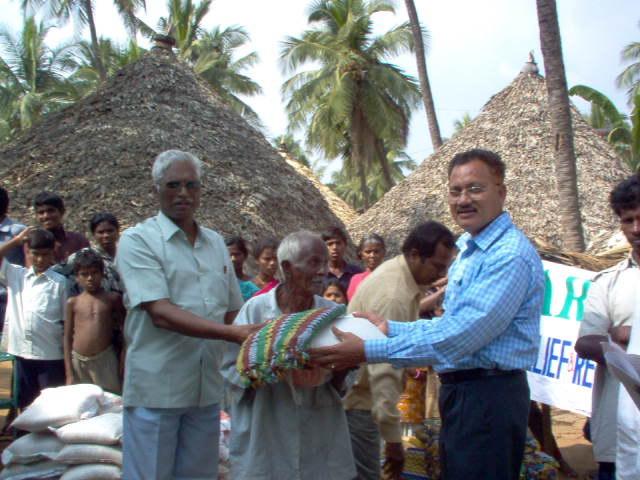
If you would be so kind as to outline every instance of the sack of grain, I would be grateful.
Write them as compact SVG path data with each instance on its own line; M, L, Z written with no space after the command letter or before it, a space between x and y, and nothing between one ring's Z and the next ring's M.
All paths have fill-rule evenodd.
M85 444L71 444L63 447L54 460L63 464L79 464L102 463L107 463L122 466L122 449L110 446Z
M122 478L122 473L120 468L114 465L102 464L88 464L84 465L79 465L69 468L59 480L118 480Z
M37 462L43 460L49 460L53 458L57 455L64 445L55 435L48 433L30 433L17 439L7 446L3 452L1 457L3 465L18 464L25 464Z
M59 428L51 429L61 441L67 444L76 444L78 443L87 444L114 445L119 443L122 437L123 420L121 413L108 413L69 424Z
M15 419L11 426L17 429L33 432L43 431L51 427L58 427L97 415L100 405L100 401L103 397L103 391L99 386L91 384L80 384L44 389L35 401L22 413Z
M121 396L114 394L110 392L105 392L100 402L100 414L109 413L122 413L123 409L123 401Z
M57 478L65 472L68 467L64 465L51 461L44 461L25 465L17 464L9 465L0 472L0 480L16 480Z

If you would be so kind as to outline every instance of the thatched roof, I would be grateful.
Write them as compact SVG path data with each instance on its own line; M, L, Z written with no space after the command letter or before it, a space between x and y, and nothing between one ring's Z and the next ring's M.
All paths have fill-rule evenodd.
M336 216L346 225L354 221L358 215L356 211L333 191L333 190L321 182L320 180L312 170L295 159L287 152L283 150L277 150L280 154L287 162L291 166L301 175L308 179L321 193L329 205Z
M426 160L410 175L391 190L371 208L349 225L351 236L356 239L368 232L377 232L385 237L392 252L397 252L404 238L414 226L428 219L438 220L455 229L448 210L447 199L447 164L455 154L473 148L482 148L499 152L507 166L506 182L508 190L506 207L511 213L515 222L527 235L556 246L561 245L561 227L557 212L558 206L550 118L547 106L547 93L544 78L534 69L519 74L509 86L491 98L473 121ZM608 194L615 184L630 174L622 165L612 149L582 118L576 109L572 108L581 213L587 242L613 234L617 229L617 223L608 205Z
M67 205L67 223L70 228L85 231L88 217L97 211L106 210L116 213L124 225L131 225L155 213L158 207L151 184L150 167L155 156L166 149L175 148L195 153L205 164L202 201L198 216L202 224L227 234L240 234L250 241L265 235L280 237L301 227L316 230L331 225L344 225L311 180L297 173L269 144L265 138L225 104L187 66L166 50L154 49L137 62L124 68L96 93L59 113L51 115L12 144L0 147L0 178L12 197L11 215L30 223L32 218L29 206L35 193L45 189L61 193Z

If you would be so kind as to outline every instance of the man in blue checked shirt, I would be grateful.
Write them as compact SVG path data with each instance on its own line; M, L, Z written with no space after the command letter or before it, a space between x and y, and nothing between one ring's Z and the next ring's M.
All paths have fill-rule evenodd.
M365 341L352 334L336 331L341 343L335 346L312 350L313 359L319 364L340 370L363 363L390 363L397 368L433 365L441 380L439 404L442 420L440 455L443 479L485 480L518 479L523 457L530 397L525 370L536 362L539 342L539 322L543 299L544 277L541 261L534 248L503 209L506 195L505 165L496 153L476 149L455 155L449 165L449 186L448 199L452 217L465 232L458 241L459 254L450 269L443 316L404 324L384 319L374 313L360 314L376 324L389 338Z

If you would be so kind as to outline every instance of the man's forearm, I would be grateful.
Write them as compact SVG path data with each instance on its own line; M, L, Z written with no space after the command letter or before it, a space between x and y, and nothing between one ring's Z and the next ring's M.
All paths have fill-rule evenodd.
M167 300L159 300L143 304L143 308L148 312L155 326L193 337L215 339L223 340L233 342L239 342L243 340L238 334L238 329L233 326L210 321L180 308Z
M576 342L575 349L579 356L582 358L595 361L600 364L605 364L605 361L601 343L609 341L607 337L603 335L587 335L579 338Z

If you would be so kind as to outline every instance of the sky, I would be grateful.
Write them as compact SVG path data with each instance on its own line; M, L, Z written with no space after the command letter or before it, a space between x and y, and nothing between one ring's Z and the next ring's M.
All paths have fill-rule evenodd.
M427 66L441 131L444 137L452 136L454 122L468 112L474 118L486 102L515 78L532 51L543 74L535 0L414 0L420 20L429 32ZM640 1L633 0L557 0L564 59L568 85L586 84L601 91L611 98L620 110L628 113L625 92L615 86L615 78L624 66L620 59L620 50L630 42L640 40ZM259 115L265 127L265 134L269 139L285 132L288 123L279 87L286 78L279 65L281 42L287 36L299 36L307 27L307 10L310 0L214 0L204 23L204 27L240 25L246 28L251 38L247 51L256 50L261 61L247 73L263 87L263 95L244 99ZM433 151L423 108L415 111L412 118L407 153L419 163ZM127 40L126 32L110 0L95 0L98 34L123 42ZM379 33L408 20L404 2L396 0L396 14L382 13L374 16L375 31ZM18 0L0 0L2 6L0 23L14 32L22 24ZM88 30L80 31L72 25L52 29L47 40L53 45L79 36L88 37ZM159 16L167 16L166 0L147 0L147 12L140 15L150 26L156 26ZM397 58L394 63L417 78L414 55L407 53ZM587 110L585 102L574 101L581 110ZM339 161L331 163L329 171L339 168Z

